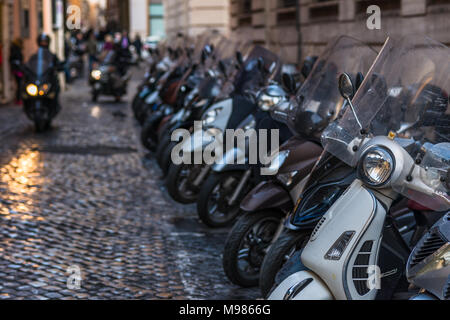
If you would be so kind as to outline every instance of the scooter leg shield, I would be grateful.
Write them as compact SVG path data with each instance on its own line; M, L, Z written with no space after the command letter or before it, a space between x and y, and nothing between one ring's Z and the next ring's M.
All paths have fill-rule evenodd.
M291 198L288 191L279 185L271 181L264 181L258 185L245 197L241 203L241 208L243 211L250 212L258 211L273 208L279 208L292 207L293 205Z
M323 281L316 275L310 271L301 271L292 275L286 279L278 286L275 289L269 296L268 300L335 300L331 292Z

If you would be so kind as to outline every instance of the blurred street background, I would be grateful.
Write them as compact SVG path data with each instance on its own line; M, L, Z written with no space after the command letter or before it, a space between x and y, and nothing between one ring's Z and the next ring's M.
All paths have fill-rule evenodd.
M120 0L0 0L0 299L256 299L260 296L258 288L243 289L231 284L223 273L221 253L229 229L210 230L198 223L195 207L178 205L169 198L160 178L161 173L152 159L141 146L138 129L130 108L131 99L146 69L147 49L154 48L161 39L173 39L180 33L193 37L208 29L216 29L228 37L263 45L279 55L284 62L299 66L306 56L319 54L328 41L339 34L353 36L379 49L388 35L425 34L445 44L450 45L450 0ZM12 57L25 62L37 51L36 37L45 31L51 38L50 50L66 63L66 71L59 76L62 88L60 99L62 110L47 133L36 134L31 122L26 119L18 89L21 79L20 73L11 65ZM129 48L136 60L127 94L119 102L105 96L92 103L88 77L92 68L93 56L89 48L105 48L109 37L119 34L122 46ZM81 73L75 75L69 63L74 51L81 42L87 45L82 57L85 64ZM376 4L381 10L381 29L369 29L367 7ZM80 270L80 288L71 288L68 284L71 268Z

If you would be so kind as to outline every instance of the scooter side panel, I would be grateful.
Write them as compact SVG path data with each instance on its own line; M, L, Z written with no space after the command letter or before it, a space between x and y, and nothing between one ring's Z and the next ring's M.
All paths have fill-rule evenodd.
M282 187L271 181L264 181L258 185L245 197L241 203L241 209L247 212L252 212L267 209L275 208L292 207L293 205L291 198L287 190Z
M310 271L301 271L292 275L283 281L271 294L267 300L333 300L334 298L331 292L324 282L316 275Z
M385 209L379 216L381 218L373 221L377 213L377 206L381 207L372 193L364 187L360 180L356 180L330 209L325 215L312 234L311 238L304 250L302 256L302 261L304 265L315 272L328 286L336 299L349 299L348 277L347 266L355 256L355 251L357 245L361 246L360 240L364 235L368 235L375 240L380 236L386 213ZM331 248L335 247L337 242L345 232L349 232L353 233L344 250L339 259L333 260L325 257ZM380 232L376 235L376 230L367 233L372 221ZM377 250L377 243L373 243L374 250ZM370 263L374 264L372 255Z

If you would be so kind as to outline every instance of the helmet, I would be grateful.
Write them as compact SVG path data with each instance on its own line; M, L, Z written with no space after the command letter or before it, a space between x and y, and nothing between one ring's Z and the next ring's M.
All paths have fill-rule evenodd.
M39 35L37 39L37 42L40 48L41 47L48 48L51 40L49 35L45 33L43 33Z

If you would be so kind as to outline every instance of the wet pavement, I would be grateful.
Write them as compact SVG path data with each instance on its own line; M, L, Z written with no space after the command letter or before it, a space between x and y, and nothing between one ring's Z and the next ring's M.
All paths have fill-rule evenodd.
M64 109L54 122L52 130L44 134L36 134L31 123L25 118L20 107L0 107L0 299L255 299L260 295L257 289L243 289L230 284L222 269L221 254L228 230L209 230L197 221L195 207L178 205L169 198L160 179L161 174L154 161L139 144L139 129L133 119L128 101L134 92L137 80L130 85L129 96L120 104L105 96L97 103L90 102L89 87L81 79L60 97Z

